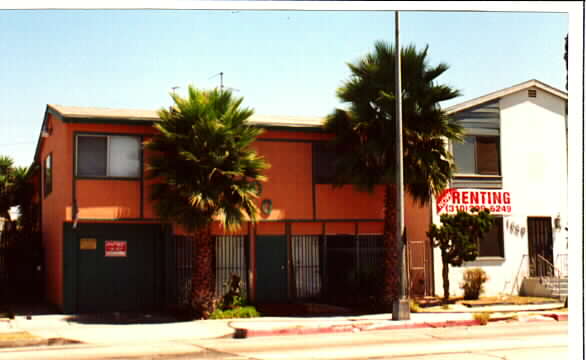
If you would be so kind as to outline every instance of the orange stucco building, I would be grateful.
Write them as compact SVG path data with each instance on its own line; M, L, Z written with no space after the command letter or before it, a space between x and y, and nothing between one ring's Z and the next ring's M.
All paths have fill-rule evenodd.
M181 280L180 269L185 263L185 251L192 251L181 238L181 229L161 222L155 214L150 194L151 181L145 175L149 153L143 150L142 143L156 131L151 124L159 120L155 111L102 109L47 105L34 161L41 165L41 223L46 269L46 293L49 301L67 312L150 309L174 302L188 282ZM321 119L253 116L249 123L265 128L253 147L272 164L266 174L269 180L263 184L259 202L264 211L258 224L245 224L239 234L223 234L219 227L213 228L217 239L216 270L218 292L230 273L237 272L244 279L249 298L258 302L290 301L319 295L340 285L333 275L353 268L352 282L376 268L372 254L379 247L382 233L383 199L382 187L373 193L362 193L349 186L334 188L317 176L323 169L319 145L331 136L322 130ZM419 207L408 197L405 203L411 289L412 295L427 295L433 292L431 249L425 235L431 220L430 207Z

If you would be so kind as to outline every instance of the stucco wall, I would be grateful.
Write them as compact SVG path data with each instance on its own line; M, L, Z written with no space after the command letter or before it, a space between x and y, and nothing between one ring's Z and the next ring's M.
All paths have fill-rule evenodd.
M450 267L450 294L457 295L463 293L459 287L464 272L467 268L482 267L491 279L485 284L486 295L497 295L501 293L516 293L522 276L527 273L528 259L522 257L528 253L527 217L538 216L547 216L553 219L560 215L563 230L553 229L554 262L560 254L567 254L567 244L565 228L567 219L566 147L565 142L565 103L563 99L537 89L537 98L529 98L526 89L501 98L500 102L501 132L501 166L503 181L503 190L510 192L513 209L511 216L504 216L503 222L504 232L504 259L486 259L480 258L459 268ZM441 256L439 250L435 248L434 253L435 285L437 295L443 295L441 273ZM440 224L439 217L434 210L433 223ZM515 284L515 279L519 273L519 283ZM514 231L517 224L520 231Z
M71 148L69 141L69 131L66 125L49 114L47 121L51 131L50 135L42 140L39 153L42 166L42 172L44 172L44 162L48 154L52 154L52 192L46 197L44 193L44 184L42 187L40 197L42 201L42 236L45 253L46 294L49 302L58 305L63 304L63 245L62 241L63 235L63 222L70 211L71 193L71 162L68 154Z

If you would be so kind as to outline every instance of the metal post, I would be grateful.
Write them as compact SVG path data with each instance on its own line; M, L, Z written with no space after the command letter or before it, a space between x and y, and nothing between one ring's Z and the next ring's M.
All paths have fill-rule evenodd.
M392 316L392 320L406 320L410 318L410 311L408 299L406 298L405 285L405 270L404 266L405 262L404 229L404 200L403 177L403 150L402 127L402 96L401 73L401 49L399 39L399 12L395 10L395 82L396 116L395 122L396 138L396 181L397 201L396 205L397 219L397 223L396 244L399 256L398 263L398 268L400 276L400 283L399 298L394 300Z

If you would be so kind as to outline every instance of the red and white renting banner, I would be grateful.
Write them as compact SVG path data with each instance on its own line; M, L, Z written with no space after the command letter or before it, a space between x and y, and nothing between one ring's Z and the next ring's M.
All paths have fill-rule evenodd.
M126 257L127 255L127 241L116 241L106 240L105 243L105 256L108 257Z
M488 209L492 215L509 215L512 213L511 198L510 192L501 190L458 189L451 188L445 190L437 197L436 210L438 214L453 214L462 211L468 212L473 208L478 208L479 210Z

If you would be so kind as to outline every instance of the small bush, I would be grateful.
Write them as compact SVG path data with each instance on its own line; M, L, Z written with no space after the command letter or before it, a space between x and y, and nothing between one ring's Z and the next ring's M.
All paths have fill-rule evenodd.
M481 325L486 325L489 321L491 314L490 312L476 312L478 313L474 313L473 316L474 320L475 320L479 321Z
M464 300L475 300L479 299L480 294L484 292L483 285L488 279L488 277L483 269L477 268L467 269L464 274L463 278L463 282L460 287L464 290Z
M260 315L256 309L252 306L246 306L225 310L217 309L210 315L209 319L220 319L241 318L248 318L259 317Z

